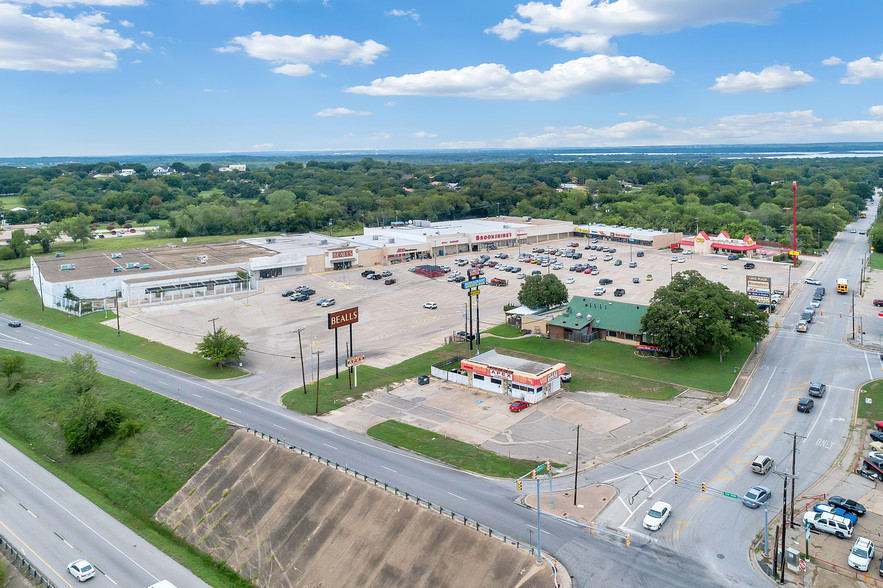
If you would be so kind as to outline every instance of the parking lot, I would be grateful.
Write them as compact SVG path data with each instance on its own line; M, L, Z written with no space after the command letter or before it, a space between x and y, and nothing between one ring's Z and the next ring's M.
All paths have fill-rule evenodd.
M242 365L251 375L228 383L242 393L277 402L282 394L296 386L301 379L297 332L301 326L306 360L311 341L317 341L322 376L334 369L334 335L327 328L327 312L359 306L360 321L353 327L354 353L365 353L369 366L386 367L444 344L447 337L466 328L467 295L458 283L448 282L446 277L429 278L407 271L423 261L376 268L389 270L397 283L387 286L384 280L367 280L360 275L364 268L318 274L262 280L260 294L164 306L122 309L121 329L190 352L215 323L240 336L250 344ZM614 288L625 288L625 294L616 300L647 304L657 287L668 284L675 272L692 269L731 288L744 291L746 274L771 276L773 287L787 290L788 266L759 261L755 270L743 270L741 262L727 262L724 256L678 255L673 262L671 252L617 243L599 243L617 248L611 261L603 262L603 253L584 250L587 240L581 240L579 249L585 263L587 254L599 255L598 276L568 271L574 260L561 258L562 270L517 260L519 253L530 253L530 247L513 248L487 254L507 253L507 264L521 266L523 272L555 273L562 281L573 276L573 283L567 286L570 295L590 296L602 277L614 281L600 298L613 300ZM507 278L508 287L482 286L480 298L480 318L482 329L504 323L503 305L516 303L521 281L512 273L484 267L485 279ZM317 292L306 302L296 302L280 295L300 285L310 286ZM792 271L791 281L799 281L815 264L806 258L801 268ZM349 329L343 328L339 334L339 358L344 362ZM320 298L335 298L335 305L325 309L315 304ZM464 273L465 268L456 267L453 256L436 260ZM542 247L566 247L567 241L543 243ZM437 302L437 310L423 309L424 302ZM459 255L471 261L478 253ZM306 361L309 382L312 372L310 361ZM636 261L637 268L628 268L629 261ZM616 259L622 260L622 266L614 266Z

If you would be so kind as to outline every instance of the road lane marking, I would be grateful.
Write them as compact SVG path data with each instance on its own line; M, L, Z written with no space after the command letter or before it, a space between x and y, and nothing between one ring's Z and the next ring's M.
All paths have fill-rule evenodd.
M169 384L161 380L158 380L159 384L166 386Z
M671 538L672 541L674 541L682 530L684 529L687 524L687 521L675 521L676 525L680 525Z
M626 518L626 522L634 513L627 505L623 499L622 496L618 496L617 498L630 515Z
M391 472L396 473L397 473L396 470L394 470L386 466L381 465L382 468L386 469Z
M137 374L137 372L133 370L129 369L131 370L128 370L130 373L138 375Z
M525 525L528 527L526 528L532 529L535 533L536 529L536 526L529 525ZM541 529L541 532L547 534L547 536L551 532Z
M338 448L331 445L323 442L323 446L324 445L334 450L338 450Z
M469 500L465 498L450 492L448 492L448 494L456 498L460 499L464 501L468 501Z
M65 577L61 575L58 571L41 556L36 552L25 542L21 538L16 535L17 534L0 520L0 525L11 535L35 557L41 561L46 567L58 576L59 580L68 586L72 586L67 581Z
M193 393L192 394L192 395L198 398L202 398L203 397L197 394Z
M242 413L242 411L231 407L229 409L234 411L238 413Z
M273 423L273 427L274 426L281 429L286 430L285 427L275 423Z
M784 428L780 426L781 427L767 427L762 429L762 431L776 430L780 430Z

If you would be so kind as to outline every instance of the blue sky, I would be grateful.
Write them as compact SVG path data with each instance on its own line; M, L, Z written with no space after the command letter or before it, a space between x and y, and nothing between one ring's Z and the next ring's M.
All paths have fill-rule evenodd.
M540 0L521 4L509 1L289 0L0 0L0 157L386 149L611 147L622 146L785 142L883 141L883 7L879 0Z

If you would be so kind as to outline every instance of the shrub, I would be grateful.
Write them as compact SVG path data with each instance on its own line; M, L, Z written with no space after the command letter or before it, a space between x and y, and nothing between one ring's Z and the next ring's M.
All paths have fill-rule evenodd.
M117 433L117 437L121 440L127 439L139 433L141 429L141 424L136 420L129 418L120 423Z

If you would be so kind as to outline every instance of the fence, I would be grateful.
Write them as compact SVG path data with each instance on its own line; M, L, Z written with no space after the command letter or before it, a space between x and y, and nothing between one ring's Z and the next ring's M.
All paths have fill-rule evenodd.
M536 555L536 549L489 527L456 512L426 500L362 473L287 442L283 440L249 427L245 427L245 431L279 445L282 445L307 457L334 469L351 475L386 491L418 506L424 506L429 511L462 523L464 526L483 534L514 546L518 549L526 549L531 555ZM557 577L557 562L543 555L549 563L555 576L555 584L556 588L560 586Z
M0 548L13 562L16 567L30 580L33 585L38 586L52 588L56 586L47 579L32 565L28 559L24 556L0 534Z

